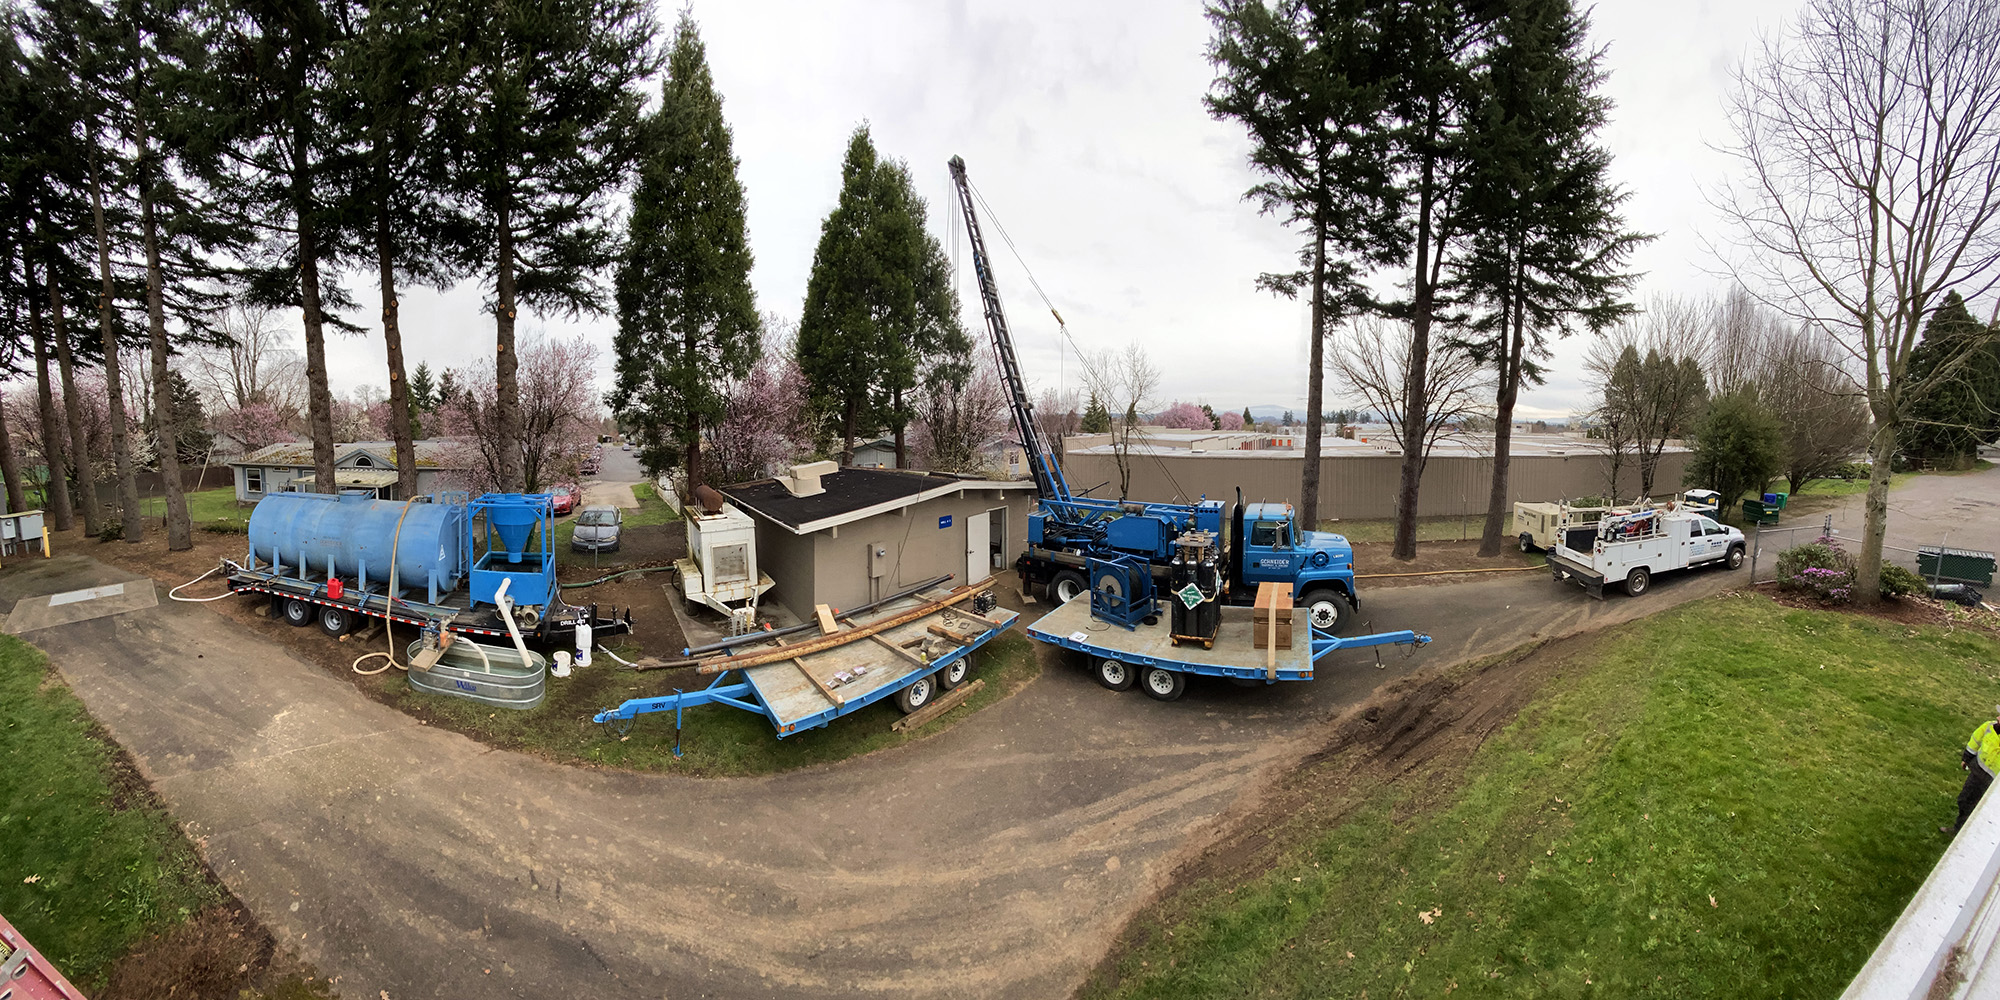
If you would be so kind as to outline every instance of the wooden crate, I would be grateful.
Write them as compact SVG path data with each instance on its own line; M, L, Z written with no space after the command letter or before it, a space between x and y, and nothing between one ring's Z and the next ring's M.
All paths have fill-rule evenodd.
M1253 609L1253 625L1254 649L1271 649L1275 638L1275 649L1290 649L1292 642L1293 605L1290 586L1281 583L1265 582L1260 584Z

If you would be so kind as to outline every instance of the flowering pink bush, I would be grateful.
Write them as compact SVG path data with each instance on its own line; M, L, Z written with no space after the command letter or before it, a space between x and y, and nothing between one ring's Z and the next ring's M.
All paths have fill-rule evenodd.
M1171 428L1198 430L1209 430L1214 427L1209 418L1198 405L1177 400L1155 418L1160 426Z
M1220 430L1229 431L1235 431L1243 429L1243 419L1240 413L1230 411L1220 414L1219 418Z
M719 427L705 429L703 449L705 477L715 483L727 484L766 477L811 452L812 435L807 416L805 377L794 359L767 355L761 359L744 379L726 386L727 412Z
M1796 591L1813 594L1821 600L1833 603L1845 603L1852 598L1855 572L1852 560L1839 546L1838 541L1829 536L1822 536L1813 542L1788 549L1780 553L1778 560L1778 579L1781 586Z

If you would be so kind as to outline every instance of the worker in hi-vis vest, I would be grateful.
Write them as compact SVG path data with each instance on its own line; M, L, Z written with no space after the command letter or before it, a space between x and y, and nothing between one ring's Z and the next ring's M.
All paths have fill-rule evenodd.
M1993 781L1995 773L2000 771L2000 723L2000 705L1995 705L1995 719L1986 720L1975 729L1962 752L1962 766L1969 772L1958 797L1958 814L1955 824L1940 827L1940 833L1954 834L1963 824Z

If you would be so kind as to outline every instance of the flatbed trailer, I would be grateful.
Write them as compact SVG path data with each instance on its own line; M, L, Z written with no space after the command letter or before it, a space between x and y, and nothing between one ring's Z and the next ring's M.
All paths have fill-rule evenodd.
M1213 647L1174 643L1168 623L1142 624L1129 630L1095 619L1092 615L1088 592L1056 608L1027 627L1030 638L1084 654L1091 659L1091 672L1099 684L1113 690L1126 690L1136 683L1152 698L1171 702L1183 692L1186 676L1216 676L1247 684L1313 680L1316 661L1333 651L1396 644L1416 647L1430 643L1432 637L1406 630L1351 637L1337 637L1310 626L1300 614L1294 623L1305 624L1306 642L1292 641L1291 648L1272 651L1254 648L1254 610L1248 607L1223 606Z
M337 597L326 579L301 578L288 566L283 573L263 567L247 568L231 562L227 585L233 593L268 595L274 615L299 628L316 625L326 634L337 637L361 627L366 619L386 620L411 629L412 635L428 626L495 644L510 642L506 623L493 605L471 608L463 590L436 603L388 597L385 587L365 594L343 586ZM531 625L516 617L524 642L533 647L549 649L575 648L577 625L588 622L593 642L632 631L630 610L602 612L597 604L578 606L563 605L558 594L553 612L539 614Z
M898 708L908 714L931 702L938 691L956 688L968 677L971 654L1005 631L1019 616L1014 612L996 607L980 615L955 607L944 607L843 644L802 653L797 657L734 668L727 661L780 653L786 645L738 646L739 656L717 660L713 681L705 688L631 700L593 716L596 723L630 722L643 714L673 711L678 732L684 710L714 703L759 715L772 725L778 739L820 727L886 699L895 699ZM867 621L842 621L844 632L860 631L936 602L922 595L881 606ZM822 638L809 634L790 643L803 647Z

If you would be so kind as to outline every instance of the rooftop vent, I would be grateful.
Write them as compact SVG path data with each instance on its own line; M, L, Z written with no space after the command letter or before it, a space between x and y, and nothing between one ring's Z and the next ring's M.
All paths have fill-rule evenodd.
M814 496L825 492L820 477L836 472L839 467L834 461L820 461L791 466L791 475L778 477L777 481L793 496L802 497Z

